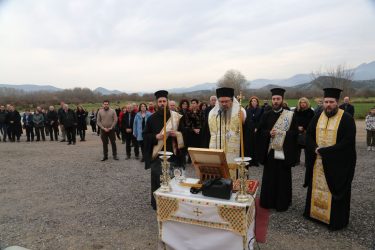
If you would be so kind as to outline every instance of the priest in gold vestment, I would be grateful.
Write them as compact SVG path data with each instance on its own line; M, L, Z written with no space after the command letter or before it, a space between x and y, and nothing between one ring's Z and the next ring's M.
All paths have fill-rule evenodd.
M246 118L246 111L242 108L237 100L234 96L234 88L223 87L216 90L216 94L218 99L215 106L209 113L208 117L208 121L210 136L209 148L214 149L223 149L226 155L226 159L229 167L232 179L236 179L236 168L237 166L234 159L240 156L240 126L242 126L243 122ZM243 121L240 121L239 114L240 108L243 113L242 117Z
M338 108L338 102L341 90L334 88L326 88L324 91L324 108L322 112L316 115L312 120L307 131L306 146L306 169L305 182L304 186L308 188L304 216L310 219L318 221L327 225L330 230L337 230L345 227L349 224L351 189L351 184L353 179L356 162L356 153L355 144L356 128L354 119L351 115Z

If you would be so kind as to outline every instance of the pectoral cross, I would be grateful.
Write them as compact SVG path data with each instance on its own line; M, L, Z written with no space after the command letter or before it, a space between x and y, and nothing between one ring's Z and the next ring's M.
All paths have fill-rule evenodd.
M202 214L201 210L200 212L198 208L197 207L194 211L193 209L193 213L196 213L196 215L198 218L200 214Z

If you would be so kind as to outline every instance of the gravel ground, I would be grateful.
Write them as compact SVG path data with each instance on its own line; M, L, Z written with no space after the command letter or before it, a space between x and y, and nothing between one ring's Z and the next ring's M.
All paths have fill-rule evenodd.
M89 134L86 141L69 146L61 142L7 143L0 143L0 249L13 245L17 245L32 249L158 249L156 214L149 205L150 192L149 173L136 159L125 160L125 147L117 141L120 154L120 162L110 158L107 162L101 162L101 143L99 137ZM304 174L304 166L298 166L293 169L293 204L287 212L279 213L271 212L267 243L257 245L262 249L374 249L375 207L374 194L375 152L367 152L364 145L363 122L358 125L357 147L358 161L352 189L351 216L348 228L337 232L330 232L322 225L306 220L302 217L304 206L306 191L302 186ZM262 167L249 169L251 177L261 179ZM193 173L192 168L188 167L188 173Z

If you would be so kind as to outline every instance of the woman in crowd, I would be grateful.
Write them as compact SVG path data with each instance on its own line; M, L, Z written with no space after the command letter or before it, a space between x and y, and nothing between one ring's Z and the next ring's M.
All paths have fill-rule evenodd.
M134 119L133 130L133 134L137 141L138 141L138 145L140 146L142 155L141 162L144 162L144 151L143 136L142 134L145 127L146 123L148 119L152 114L147 110L147 106L146 103L141 103L139 106L139 111L136 115Z
M92 129L92 132L95 133L97 132L96 127L96 114L94 109L93 108L89 116L90 121L90 125Z
M257 127L260 121L263 111L259 104L259 98L255 96L253 96L249 99L249 103L246 110L246 117L244 125L244 152L245 156L253 158L252 159L250 163L250 166L259 166L255 151L256 142L255 142Z
M311 108L309 100L305 97L301 97L298 101L296 109L294 112L295 120L296 118L299 133L298 138L299 149L297 159L297 165L299 165L300 161L300 159L301 151L304 147L305 149L306 131L311 121L315 114L313 110ZM305 151L305 155L306 157L306 153Z
M186 99L182 99L179 104L179 108L178 111L182 116L181 120L180 118L180 123L182 123L182 128L186 131L191 127L189 117L190 108L189 101ZM190 138L184 138L185 147L181 152L183 156L183 164L187 163L186 162L186 157L188 154L187 149L190 145ZM188 159L188 163L190 160L191 159Z
M79 106L77 106L76 114L77 120L77 130L80 137L80 141L85 141L85 132L87 129L87 118L88 114L80 104Z
M126 138L126 132L121 126L123 118L127 111L126 108L126 106L123 106L121 109L121 110L118 117L118 125L120 130L121 136L122 145L123 144L125 144Z
M188 131L190 132L190 141L189 146L192 147L201 147L202 143L202 138L201 134L202 124L204 121L202 118L202 113L200 109L199 108L199 101L196 99L192 99L190 103L190 112L188 112L188 118L190 122L190 126Z

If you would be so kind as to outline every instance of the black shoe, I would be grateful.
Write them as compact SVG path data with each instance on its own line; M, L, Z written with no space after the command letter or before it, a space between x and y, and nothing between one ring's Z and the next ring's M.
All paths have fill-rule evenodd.
M66 142L66 140L64 139L59 142Z
M109 160L108 159L108 157L104 157L100 160L103 161Z
M115 160L119 160L120 159L116 156L113 156L114 161Z
M141 162L145 162L144 158L142 157L140 161Z
M135 160L136 158L138 161L139 157L140 156L135 156Z
M77 142L73 142L73 145L77 144L75 143Z
M129 160L130 158L130 156L128 156L127 155L126 160Z
M68 141L67 145L71 145L73 143L69 142Z

